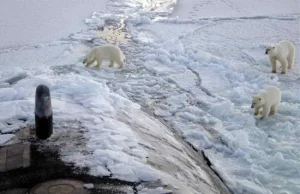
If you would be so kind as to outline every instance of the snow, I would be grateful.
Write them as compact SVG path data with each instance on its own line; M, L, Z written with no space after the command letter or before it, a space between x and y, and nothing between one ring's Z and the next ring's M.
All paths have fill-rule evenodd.
M167 191L169 190L165 190L161 187L153 189L144 188L141 190L139 190L139 193L142 194L147 194L151 193L156 194L168 194L173 192L171 190Z
M0 12L14 18L10 21L1 16L0 24L3 35L0 39L0 61L3 65L0 77L0 145L7 142L13 137L12 132L33 121L35 88L40 84L46 84L50 89L55 122L54 134L45 143L59 147L62 159L67 162L74 162L78 167L90 167L90 174L134 182L148 181L155 182L162 180L161 186L152 188L138 188L138 193L167 193L171 190L178 193L218 193L220 189L215 187L214 182L208 172L183 144L178 135L195 148L203 151L212 164L212 168L217 172L230 190L235 194L246 193L264 194L279 193L297 194L300 189L299 137L300 133L300 69L299 65L300 35L299 0L255 1L220 0L210 1L178 0L171 17L166 17L173 9L174 1L164 1L164 6L156 6L152 1L130 0L120 0L98 4L106 6L100 11L89 3L84 4L79 3L67 12L61 11L69 7L67 2L60 5L55 1L50 5L61 9L46 12L42 2L35 3L40 9L23 9L33 14L19 19L7 11L14 1L5 3ZM82 59L90 47L105 44L104 37L99 38L96 29L110 23L117 25L120 20L125 18L126 27L123 31L131 36L131 41L119 43L126 56L126 64L123 70L108 68L106 63L101 69L83 67ZM264 50L266 45L284 39L290 39L296 46L295 68L285 75L273 74ZM282 102L278 108L278 113L265 121L261 121L253 116L253 111L250 107L252 96L268 85L275 85L282 90ZM27 20L32 22L29 26L38 27L36 31L24 26L24 36L15 37L19 31L13 30L20 22L25 25ZM41 27L51 16L55 16L48 27ZM58 22L59 13L66 13L65 21ZM163 120L166 127L150 114ZM84 20L87 26L76 23ZM41 18L36 18L35 14L45 15ZM84 19L90 12L92 16ZM31 5L19 4L23 7ZM25 119L25 123L18 120ZM66 23L71 25L64 27Z
M13 126L9 126L2 129L0 129L1 131L0 132L3 134L9 133L13 133L19 130L21 129L19 128L23 125L19 126L21 125L15 125Z
M88 184L84 184L83 187L87 189L93 189L94 187L95 186L91 183L86 183Z
M1 134L0 137L0 145L3 145L13 139L15 136L14 134Z

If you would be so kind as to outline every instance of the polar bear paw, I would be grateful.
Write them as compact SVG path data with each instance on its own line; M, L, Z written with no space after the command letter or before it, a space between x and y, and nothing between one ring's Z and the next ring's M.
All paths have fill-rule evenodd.
M266 116L264 116L259 119L264 120L265 120L269 117Z

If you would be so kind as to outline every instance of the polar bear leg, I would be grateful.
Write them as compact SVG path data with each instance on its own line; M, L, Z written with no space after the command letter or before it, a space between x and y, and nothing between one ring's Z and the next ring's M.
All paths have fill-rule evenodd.
M277 108L278 104L274 104L276 105L271 106L270 115L274 115L277 111Z
M88 67L95 62L95 58L94 60L90 60L92 61L87 62L86 67Z
M122 61L119 67L119 68L123 68L124 63Z
M281 59L279 60L281 64L282 70L281 74L285 74L287 69L287 63L288 65L287 59Z
M294 53L295 55L294 50L292 53L291 51L288 57L287 56L288 65L288 69L292 69L294 64Z
M97 64L98 65L94 66L99 68L102 64L103 59L102 61L102 59L98 59L97 62Z
M262 120L267 119L269 114L270 114L270 106L266 105L264 106L263 107L263 116L261 118Z
M119 66L119 68L123 68L123 64L124 64L121 60L117 60L115 61Z
M257 116L259 113L260 107L256 108L255 107L254 116Z
M270 61L272 65L272 73L276 73L276 59L270 59Z
M112 68L114 64L114 62L111 58L110 61L109 67Z

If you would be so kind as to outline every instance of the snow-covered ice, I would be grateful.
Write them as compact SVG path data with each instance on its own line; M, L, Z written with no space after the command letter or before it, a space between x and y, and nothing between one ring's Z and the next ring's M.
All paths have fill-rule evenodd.
M278 1L266 0L262 1L258 0L246 1L234 0L230 0L222 1L224 0L204 1L200 1L192 0L186 1L182 0L178 0L177 5L174 10L172 14L173 17L179 16L181 18L193 20L215 18L225 18L228 20L239 17L249 17L255 19L255 18L259 19L260 17L267 18L271 16L288 15L295 14L295 15L299 14L299 0L276 0Z
M81 31L75 25L71 28L72 34L52 34L31 44L16 41L20 46L13 47L1 38L0 64L3 71L0 77L0 133L15 131L15 125L20 127L33 121L34 92L38 84L48 85L51 91L56 131L46 143L60 147L61 157L65 162L72 162L81 167L90 167L90 174L98 176L110 176L117 179L136 182L162 180L162 185L172 185L167 190L160 187L150 188L139 188L139 193L168 193L170 189L182 193L218 193L213 180L208 172L182 143L178 135L195 148L203 151L214 169L233 193L265 194L278 193L298 194L300 187L300 140L300 52L300 23L300 0L257 1L220 0L212 1L179 0L173 11L175 1L153 1L131 0L117 0L106 3L106 10L90 10L95 12L85 20L87 27ZM97 29L101 29L104 25L117 25L122 18L126 26L124 31L131 36L131 41L118 43L126 56L126 64L123 70L107 68L107 63L101 69L93 68L84 68L81 62L83 57L90 47L106 43L104 38L98 38ZM295 68L285 75L273 74L264 50L268 43L277 42L283 39L290 39L296 46ZM250 107L252 96L267 85L275 85L282 90L282 102L279 106L278 113L265 121L261 121L253 116L253 111ZM1 140L5 143L13 136L0 135ZM2 18L0 22L9 24L9 20ZM152 114L163 121L166 125L161 124ZM15 80L12 84L6 80ZM171 17L165 17L172 12Z
M30 1L2 0L0 8L1 17L0 20L0 49L4 48L17 49L21 46L30 45L44 42L55 41L65 37L72 33L75 33L82 30L86 27L83 22L85 18L90 15L92 11L105 10L105 1L93 0L80 1L78 0L73 2L67 1L54 0L46 3L42 1Z

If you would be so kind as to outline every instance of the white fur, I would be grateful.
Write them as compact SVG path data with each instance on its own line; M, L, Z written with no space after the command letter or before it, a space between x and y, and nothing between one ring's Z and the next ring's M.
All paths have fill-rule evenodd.
M117 47L113 45L103 45L105 46L101 46L93 48L91 50L87 55L83 62L84 63L86 63L86 67L90 66L91 65L96 61L97 61L97 63L96 67L100 67L102 63L103 60L110 60L110 62L109 67L113 67L115 61L119 66L119 68L122 68L124 64L125 57L121 50Z
M281 64L282 70L282 72L280 73L285 74L287 70L287 68L292 70L294 63L295 48L293 44L293 43L287 40L283 40L278 43L273 45L267 46L266 50L266 54L268 54L270 63L272 64L272 72L275 73L276 73L276 63L277 59Z
M280 103L281 99L281 93L280 89L274 86L269 86L263 90L253 97L252 104L251 108L254 108L255 110L254 114L255 116L259 114L259 111L261 107L263 110L263 115L261 119L265 119L268 118L269 114L272 115L273 115L277 112L277 108Z

